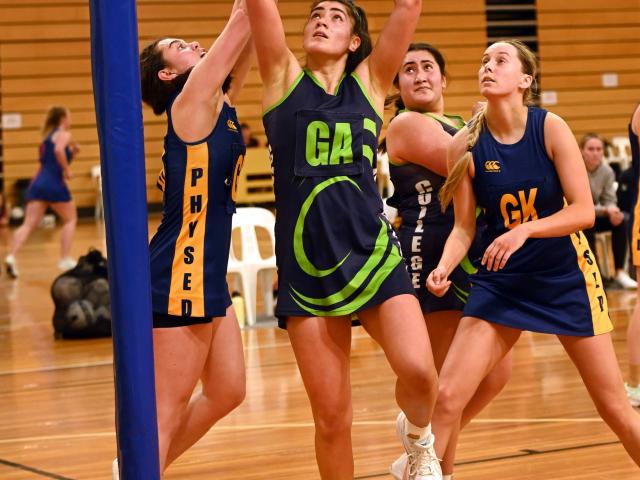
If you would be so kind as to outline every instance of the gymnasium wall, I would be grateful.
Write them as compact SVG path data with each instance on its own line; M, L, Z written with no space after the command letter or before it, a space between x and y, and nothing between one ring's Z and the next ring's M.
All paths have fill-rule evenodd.
M609 138L616 135L626 135L628 122L635 105L640 102L640 0L537 0L539 53L541 65L541 86L544 91L556 92L557 104L545 106L566 119L578 137L587 132L597 132ZM617 74L618 87L603 87L603 74Z
M16 179L32 177L37 169L37 149L44 112L51 104L64 104L72 110L73 138L82 145L81 155L74 161L71 188L78 207L94 205L96 191L90 175L91 167L99 163L99 150L95 125L91 78L88 0L0 0L0 107L3 113L21 113L22 128L3 131L5 191L10 194ZM633 104L640 99L640 46L637 41L640 6L638 0L585 0L576 5L570 0L538 0L538 10L543 88L557 91L558 104L551 108L567 118L578 134L594 128L608 135L623 134ZM448 60L449 80L447 110L467 117L473 103L478 100L476 74L480 56L486 42L485 2L481 0L462 0L451 2L424 0L423 12L415 39L430 42L440 47ZM232 1L176 0L138 0L140 46L157 37L167 35L200 41L206 48L222 29L231 7ZM164 117L155 117L145 106L145 140L148 200L159 203L161 197L154 185L161 166L162 140L165 131ZM263 144L259 76L253 68L238 105L239 120L249 123ZM301 34L310 1L279 0L291 49L301 56ZM391 0L362 0L375 40L392 5ZM618 71L621 86L615 89L603 89L598 83L601 72Z

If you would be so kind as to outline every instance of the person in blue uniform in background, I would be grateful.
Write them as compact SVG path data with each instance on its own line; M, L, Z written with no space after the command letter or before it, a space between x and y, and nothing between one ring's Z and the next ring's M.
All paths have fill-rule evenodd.
M454 134L465 125L461 117L445 114L444 91L447 87L446 64L442 53L434 46L424 43L415 43L410 45L394 83L400 94L395 103L400 112L392 120L387 130L386 141L389 157L389 167L395 193L386 202L397 209L402 222L398 232L404 258L427 325L436 367L440 370L460 320L470 287L469 275L476 270L474 263L479 260L479 249L473 248L451 274L453 287L441 298L429 292L426 285L427 275L437 266L447 238L453 227L454 215L452 204L442 211L438 195L447 175L446 154ZM465 410L462 422L463 427L488 404L504 386L510 377L512 355L508 353L481 383ZM452 474L456 441L452 441L441 463L445 480ZM406 458L405 454L391 466L391 473L400 480Z
M433 423L437 439L436 450L441 455L458 430L462 412L482 380L511 348L523 330L555 334L576 366L601 416L619 438L633 460L640 464L640 418L628 403L610 335L612 328L601 278L591 250L581 230L594 224L594 209L584 164L575 138L566 123L558 116L528 105L531 99L537 68L535 55L519 40L495 42L484 51L478 75L480 91L488 102L464 129L456 135L448 151L449 175L441 193L444 207L454 198L455 223L438 266L428 277L428 286L435 295L444 295L450 286L449 276L464 256L474 236L476 206L484 209L488 227L483 235L484 254L477 274L472 277L472 288L459 325L441 371L440 388Z
M239 326L232 308L226 280L236 180L245 150L233 104L249 70L251 46L249 25L243 3L237 0L224 30L207 51L197 43L175 38L161 38L143 49L140 58L143 101L151 107L156 115L167 113L167 131L164 141L163 170L164 201L162 221L150 243L152 291L154 359L159 438L160 467L162 471L209 430L212 425L239 405L245 396L245 367ZM192 396L198 380L202 380L202 391Z
M351 1L313 1L303 34L304 67L287 46L282 22L274 0L246 0L263 84L263 123L273 158L276 205L276 250L279 284L276 314L282 327L287 329L314 416L316 457L322 479L336 480L353 479L354 472L351 437L352 416L350 370L351 317L355 314L368 333L381 345L397 377L396 398L402 411L395 424L411 460L407 468L411 480L430 480L442 478L434 453L429 423L437 391L437 378L428 338L428 332L392 230L382 213L382 204L373 175L385 98L411 39L421 11L421 0L397 0L375 44L372 49L365 12Z
M39 154L40 168L28 188L25 197L26 205L24 221L14 234L12 238L10 253L6 256L4 261L7 274L12 278L19 277L16 255L31 233L40 223L47 209L51 208L60 218L63 223L61 231L61 254L58 266L62 271L75 267L76 262L70 255L71 246L77 223L77 212L67 184L73 176L70 167L71 160L79 153L79 146L71 140L71 114L65 106L53 106L47 112L42 132L44 139L40 145Z

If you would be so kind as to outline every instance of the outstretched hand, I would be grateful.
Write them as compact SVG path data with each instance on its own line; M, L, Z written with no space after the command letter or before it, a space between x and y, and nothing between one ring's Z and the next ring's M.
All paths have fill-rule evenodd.
M448 275L446 269L442 266L437 266L429 275L426 282L426 286L431 293L438 297L444 296L448 290L451 284L451 280L448 280Z
M528 237L526 230L521 225L497 237L489 246L482 257L481 264L489 270L497 271L504 268L511 255L523 245Z

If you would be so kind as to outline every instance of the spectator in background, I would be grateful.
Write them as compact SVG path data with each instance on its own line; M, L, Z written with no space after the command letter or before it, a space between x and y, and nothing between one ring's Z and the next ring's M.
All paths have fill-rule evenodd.
M598 135L594 133L588 133L581 138L580 145L582 155L586 166L596 214L595 226L584 232L592 249L595 253L595 236L596 232L611 231L614 260L616 273L614 279L623 288L633 289L637 287L637 283L629 277L624 268L627 248L627 235L628 215L621 211L617 204L615 181L615 174L613 170L604 160L604 140Z
M241 125L241 130L243 139L246 147L256 147L260 146L258 139L251 134L251 129L250 124L242 122Z

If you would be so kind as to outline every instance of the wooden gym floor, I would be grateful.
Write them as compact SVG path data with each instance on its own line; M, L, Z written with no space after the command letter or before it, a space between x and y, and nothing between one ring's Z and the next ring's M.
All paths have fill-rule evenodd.
M53 306L48 289L57 272L59 230L38 230L18 255L21 277L15 281L0 276L0 480L53 479L109 479L111 463L116 454L111 340L55 341L51 325ZM525 333L516 346L512 380L502 393L461 435L455 479L582 480L640 478L639 472L618 441L599 418L575 370L555 337ZM247 397L242 406L212 429L200 442L168 469L166 479L319 479L314 458L311 414L286 334L267 322L264 326L243 331L247 364ZM381 351L361 329L354 329L352 358L354 413L353 439L357 479L390 479L387 468L401 451L393 429L396 412L393 377ZM611 291L608 299L616 329L613 338L623 372L626 366L625 326L635 301L635 292ZM85 253L89 246L103 247L103 229L93 222L80 223L73 248L75 256ZM6 228L0 229L0 256L6 255L11 231ZM154 232L159 219L151 219L149 231Z

